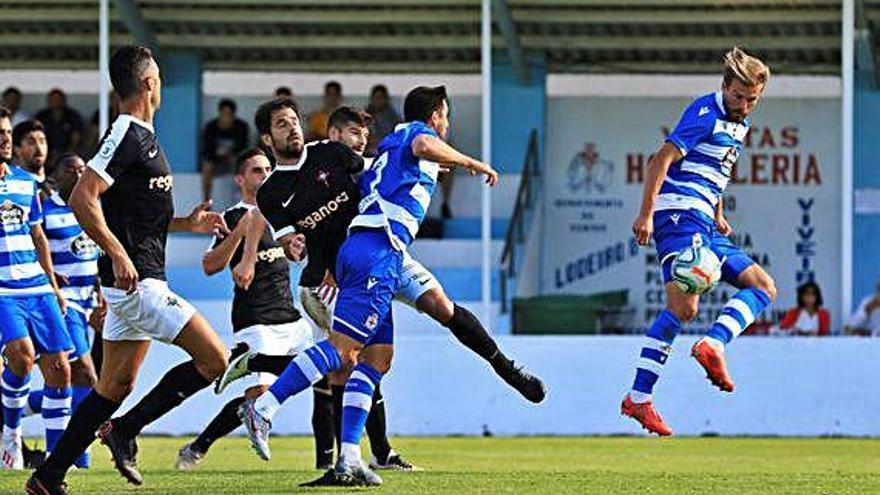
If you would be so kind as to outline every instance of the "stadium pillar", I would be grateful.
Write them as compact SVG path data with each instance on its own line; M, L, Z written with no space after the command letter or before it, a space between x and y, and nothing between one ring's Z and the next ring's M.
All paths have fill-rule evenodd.
M160 109L155 118L157 132L162 138L163 145L172 170L177 173L197 171L199 143L199 136L201 128L202 66L198 53L185 51L163 51L160 60L160 66L163 73L163 81L167 81L162 90L162 101Z
M880 252L877 248L880 244L880 168L876 164L876 157L880 155L880 141L876 137L877 130L880 126L880 89L874 83L874 73L866 71L855 71L854 132L854 189L855 193L853 247L853 304L858 304L863 297L874 292L880 277Z
M543 58L531 58L528 62L530 66L530 80L528 85L521 84L519 76L514 65L506 54L495 52L493 56L492 91L492 150L493 164L504 174L520 174L528 142L529 133L533 128L538 130L540 152L543 157L547 93L546 88L546 65Z

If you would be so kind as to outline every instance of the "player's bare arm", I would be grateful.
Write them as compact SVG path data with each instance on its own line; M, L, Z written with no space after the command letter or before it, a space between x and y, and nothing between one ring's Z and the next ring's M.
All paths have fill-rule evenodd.
M254 278L257 253L259 242L267 226L267 222L259 210L254 210L254 213L248 218L244 218L239 222L239 226L244 225L244 246L241 259L237 265L233 267L232 274L233 280L235 284L245 290L249 288Z
M38 257L39 263L45 272L63 314L67 312L67 304L65 299L62 295L55 274L54 267L51 256L51 251L48 240L41 225L37 224L32 226L31 235Z
M109 188L109 184L100 177L97 172L87 168L77 183L72 192L69 200L69 204L82 228L95 243L111 258L115 277L114 285L118 288L128 291L134 290L138 281L138 273L122 245L109 229L102 211L99 196Z
M426 135L420 135L413 140L412 145L412 151L415 156L446 165L450 165L462 167L475 173L484 174L486 177L486 183L494 187L498 181L498 173L489 165L468 156L458 151L441 139L434 136Z
M647 174L640 211L633 225L633 232L639 245L647 245L653 232L653 213L656 197L671 165L682 158L682 152L675 146L667 141L649 160Z
M715 212L715 217L716 227L722 235L730 235L733 231L732 227L729 223L724 215L723 201L723 197L718 199Z
M217 273L223 270L229 263L240 243L245 237L249 225L249 221L254 214L248 211L240 220L230 234L226 236L220 244L206 252L203 257L202 262L203 271L209 276Z
M195 206L188 216L184 217L177 217L173 218L169 226L169 232L187 232L208 234L217 231L223 234L228 234L229 230L225 223L221 213L209 211L213 202L209 199Z

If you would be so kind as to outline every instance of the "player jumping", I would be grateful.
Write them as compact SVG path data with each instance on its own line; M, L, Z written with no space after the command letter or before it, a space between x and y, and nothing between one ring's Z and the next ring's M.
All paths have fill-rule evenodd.
M769 80L770 70L762 61L735 47L724 55L725 70L721 90L698 98L685 110L677 126L650 161L640 213L634 222L633 230L639 245L646 245L652 236L656 244L666 290L666 306L649 329L638 360L634 385L621 404L622 413L633 418L649 431L663 436L673 434L652 405L652 392L670 352L673 341L683 324L697 315L699 295L686 293L672 281L671 266L676 254L692 245L696 236L723 261L721 279L740 289L726 304L717 320L692 348L692 355L705 370L711 383L726 392L733 392L734 385L725 364L724 346L745 330L776 297L776 289L773 279L727 237L733 231L724 216L722 196L730 180L732 169L740 153L751 123L750 115L758 103Z

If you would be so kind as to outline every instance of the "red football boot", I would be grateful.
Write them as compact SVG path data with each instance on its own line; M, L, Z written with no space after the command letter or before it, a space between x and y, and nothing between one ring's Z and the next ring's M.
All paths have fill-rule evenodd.
M734 392L734 384L728 372L726 364L723 350L712 345L706 338L700 340L692 347L691 354L704 369L710 382L721 390L727 392Z
M650 432L655 433L661 436L668 436L673 434L672 429L665 423L660 415L656 412L651 401L643 403L634 403L627 393L621 405L621 414L628 416L640 423L643 428Z

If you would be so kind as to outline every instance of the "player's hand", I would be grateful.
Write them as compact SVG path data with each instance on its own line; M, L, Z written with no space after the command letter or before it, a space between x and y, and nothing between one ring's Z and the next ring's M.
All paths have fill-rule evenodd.
M104 322L108 309L107 303L103 296L99 293L97 298L97 302L88 317L88 323L95 332L102 332Z
M70 282L69 283L69 278L62 274L56 272L52 275L54 275L56 282L60 288L61 287L68 286Z
M305 236L300 233L292 233L281 237L278 242L281 244L287 258L292 261L298 262L302 260L305 247Z
M139 275L128 255L123 255L112 258L112 266L115 279L114 286L129 293L136 291Z
M243 258L233 269L232 274L233 280L236 285L244 290L248 290L254 278L255 268L255 261L249 260Z
M632 228L637 243L641 246L646 246L648 243L653 233L653 216L650 214L640 214L635 221Z
M730 235L733 231L732 227L726 219L724 215L722 214L715 217L716 227L718 232L725 236Z
M497 185L499 179L499 175L497 171L493 169L490 165L486 164L480 164L484 167L479 171L486 176L485 182L491 187Z
M54 289L54 293L60 307L62 315L66 315L67 311L67 304L66 300L59 289Z
M209 211L212 205L212 200L209 199L197 205L193 209L186 219L190 231L194 233L218 233L227 236L230 232L221 213Z

